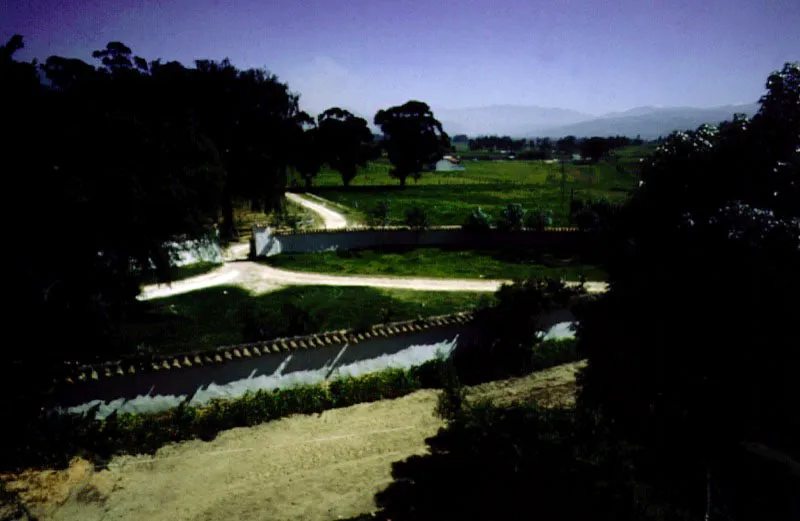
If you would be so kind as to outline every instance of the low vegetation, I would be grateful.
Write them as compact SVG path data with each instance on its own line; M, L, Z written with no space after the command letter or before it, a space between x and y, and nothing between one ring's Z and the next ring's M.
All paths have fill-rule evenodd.
M168 279L159 278L156 273L149 273L144 276L142 280L143 284L150 284L166 282L174 282L201 275L208 273L221 266L221 264L212 262L200 262L182 266L175 266L171 268Z
M483 300L492 299L489 295L470 292L447 292L375 289L363 287L293 287L261 295L254 295L238 286L220 286L171 297L156 299L142 304L143 310L137 318L128 322L123 331L127 345L146 352L178 352L288 336L316 333L327 330L359 328L378 323L413 319L419 316L446 314L470 309Z
M417 248L383 247L371 249L315 253L287 253L267 258L262 261L276 267L297 271L320 272L349 275L416 276L446 278L477 278L510 280L516 278L543 277L562 278L566 280L578 280L582 276L588 280L601 281L606 279L606 273L598 266L572 263L561 266L545 264L555 260L534 249L516 250L463 250L447 248Z
M591 165L565 165L562 191L562 165L533 161L469 162L464 172L430 172L417 182L404 187L397 186L388 175L389 164L372 161L353 181L348 189L343 188L334 173L321 173L313 190L318 195L366 214L385 201L392 201L387 213L387 224L403 224L407 212L415 206L425 209L430 225L462 225L467 215L479 206L486 212L497 218L508 204L515 203L526 209L539 209L544 212L552 212L552 226L564 226L570 224L569 211L570 194L576 199L589 200L606 199L613 202L622 202L638 180L632 170L615 159L610 159Z
M172 410L156 413L110 415L103 420L95 419L95 410L90 410L84 415L66 415L54 414L29 427L27 448L14 454L6 454L0 463L2 469L40 466L63 467L74 456L79 454L99 464L114 455L152 453L166 444L191 439L211 440L221 431L237 427L248 427L295 414L315 414L329 409L386 399L399 398L422 388L438 389L448 384L452 363L442 359L435 359L421 365L405 369L390 369L357 377L342 378L322 384L297 386L290 388L249 392L239 398L227 400L214 400L205 405L191 405L186 401ZM574 360L574 342L553 340L541 343L548 352L562 352L558 364Z

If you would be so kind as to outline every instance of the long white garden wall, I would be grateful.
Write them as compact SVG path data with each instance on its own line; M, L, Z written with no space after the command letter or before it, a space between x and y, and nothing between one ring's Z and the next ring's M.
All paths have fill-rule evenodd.
M282 388L303 384L314 384L339 377L356 376L392 368L408 368L442 356L447 356L476 338L477 331L470 312L376 326L359 332L343 331L220 348L213 350L175 355L154 360L134 360L110 362L100 365L77 368L60 384L58 405L63 410L79 414L98 404L97 416L102 418L114 411L135 413L160 411L175 407L188 398L192 404L203 404L215 398L235 398L250 390ZM541 327L563 330L563 324L574 319L568 309L559 309L542 318Z
M525 231L507 232L496 230L486 233L475 233L466 231L458 227L437 227L419 231L406 228L376 228L287 233L276 234L270 227L254 227L251 245L251 255L255 257L271 256L283 253L301 253L361 249L382 246L461 246L473 248L557 246L569 247L578 244L579 234L573 229L551 229L544 231Z

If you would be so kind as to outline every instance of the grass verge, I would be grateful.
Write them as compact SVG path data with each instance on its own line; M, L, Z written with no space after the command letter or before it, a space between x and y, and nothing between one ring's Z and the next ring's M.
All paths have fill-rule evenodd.
M390 290L361 287L293 287L261 295L254 295L238 286L221 286L142 303L142 310L135 319L130 320L123 329L123 344L146 351L164 353L185 351L287 336L315 333L327 330L359 328L378 323L413 319L419 316L446 314L473 308L483 299L491 302L494 297L480 293Z

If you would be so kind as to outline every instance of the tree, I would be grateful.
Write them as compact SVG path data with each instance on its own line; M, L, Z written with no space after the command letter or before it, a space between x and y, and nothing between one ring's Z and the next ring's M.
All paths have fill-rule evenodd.
M155 270L161 278L168 278L176 252L169 242L204 238L210 230L223 177L214 145L198 131L181 100L166 83L142 70L97 68L78 60L50 56L43 65L15 62L9 49L21 48L21 39L15 37L0 60L2 90L0 109L11 132L1 143L7 170L7 207L13 223L7 230L7 242L25 253L10 289L13 305L10 335L24 337L34 349L5 350L0 368L3 399L1 423L23 422L49 403L54 378L67 369L66 363L90 363L116 357L132 348L125 334L124 323L144 306L136 300L143 276Z
M373 135L369 128L366 120L355 116L348 111L338 108L330 108L318 116L319 139L320 139L323 161L328 164L331 168L340 172L344 186L348 186L357 173L357 167L366 165L367 161L375 157L375 149L372 145Z
M417 101L410 101L402 105L378 111L373 122L381 128L385 136L385 145L393 167L389 175L399 180L401 186L405 186L406 180L410 175L417 179L425 166L441 158L450 145L449 137L443 130L441 124L435 117L427 104Z
M252 209L268 211L278 208L287 182L287 168L291 164L295 141L302 135L303 116L298 107L298 96L290 92L287 85L278 81L277 77L261 69L238 70L227 59L220 62L196 60L196 69L192 71L191 90L186 93L201 130L215 143L226 174L226 181L223 193L223 235L235 236L235 224L233 218L233 203L236 198L250 200Z
M582 157L591 159L592 162L596 162L608 153L614 146L613 140L599 137L592 137L582 141L579 146L580 153Z
M800 456L800 416L795 402L800 390L794 373L798 362L798 335L793 325L800 311L796 296L800 288L800 197L798 193L800 141L800 66L789 64L770 76L760 109L751 122L740 116L718 128L705 125L694 131L671 134L643 168L641 188L617 215L606 221L610 291L594 303L577 310L579 349L590 361L582 379L581 403L603 411L614 422L616 435L644 448L637 463L649 485L670 497L688 511L713 517L718 509L727 508L735 519L783 519L792 502L788 470L751 453L754 444L780 454L790 464Z
M295 149L291 161L296 171L304 181L306 190L311 189L313 180L316 176L324 162L323 153L320 131L315 122L311 117L304 113L298 119L302 121L305 128L300 136L293 142Z
M574 136L567 136L557 140L556 143L556 150L563 156L570 156L578 151L578 139Z

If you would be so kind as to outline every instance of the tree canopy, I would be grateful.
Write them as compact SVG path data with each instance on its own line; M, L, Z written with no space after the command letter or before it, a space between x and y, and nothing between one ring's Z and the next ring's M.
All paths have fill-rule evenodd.
M770 76L760 110L751 121L740 115L734 121L671 135L642 169L642 187L608 224L605 240L613 254L608 264L610 292L579 312L579 348L590 360L583 379L582 401L607 413L624 437L648 448L642 467L651 482L668 491L687 508L718 508L734 502L742 469L733 469L725 462L738 461L748 444L757 444L796 458L800 453L800 415L795 401L800 392L795 372L799 360L797 334L793 322L800 312L797 296L800 286L800 161L800 65L790 64ZM723 489L711 506L705 503L707 487Z
M323 161L340 173L344 186L348 186L357 173L357 167L366 165L367 161L375 157L375 149L372 145L373 135L369 129L367 121L354 115L346 110L335 107L328 109L319 115L317 119L322 157Z
M381 128L385 136L384 144L393 167L390 173L403 187L409 176L418 178L425 167L439 159L450 147L450 140L428 105L419 101L410 101L402 105L378 111L373 122Z
M293 161L291 144L302 132L303 115L297 108L298 97L265 70L239 70L228 62L198 61L193 69L176 62L146 61L120 42L111 42L92 56L100 62L95 66L76 59L52 56L42 64L15 61L14 54L25 44L18 34L0 48L0 101L6 127L11 130L2 142L10 206L9 243L24 256L15 277L12 300L18 320L12 320L13 332L37 348L7 350L3 384L45 390L65 360L84 362L112 358L127 348L123 322L142 305L136 301L141 279L153 269L166 279L176 253L174 242L212 237L221 209L223 231L233 229L232 202L243 197L264 208L277 204L286 186L286 166Z

